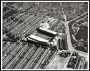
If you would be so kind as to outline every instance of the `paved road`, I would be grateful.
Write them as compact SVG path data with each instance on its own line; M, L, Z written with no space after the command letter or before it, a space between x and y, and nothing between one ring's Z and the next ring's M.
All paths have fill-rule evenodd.
M72 46L70 34L69 30L69 26L68 23L69 25L68 21L66 22L64 22L64 24L66 28L67 40L69 50L72 51L78 52L81 56L83 56L87 58L88 54L88 53L74 49L74 47Z

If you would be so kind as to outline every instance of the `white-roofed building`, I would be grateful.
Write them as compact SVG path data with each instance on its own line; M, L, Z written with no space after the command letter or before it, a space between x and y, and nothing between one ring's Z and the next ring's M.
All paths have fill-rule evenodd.
M39 29L46 32L53 34L57 35L56 34L58 33L44 28L40 27Z
M28 37L38 41L44 42L48 42L48 40L44 39L34 35L31 35Z

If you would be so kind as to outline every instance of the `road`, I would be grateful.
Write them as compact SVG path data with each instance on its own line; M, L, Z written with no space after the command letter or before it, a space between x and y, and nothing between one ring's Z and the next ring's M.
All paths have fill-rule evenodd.
M70 51L74 51L78 53L80 54L78 55L84 56L87 60L88 53L74 49L74 46L73 48L70 35L69 28L69 22L67 21L68 22L64 22L65 28L66 26L66 30L67 38L68 48Z

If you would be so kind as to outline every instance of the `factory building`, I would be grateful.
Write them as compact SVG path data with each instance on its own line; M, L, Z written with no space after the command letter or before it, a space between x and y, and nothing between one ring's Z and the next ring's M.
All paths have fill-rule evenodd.
M63 35L63 38L57 32L55 32L48 29L45 29L41 27L37 29L37 33L34 35L34 34L32 34L28 37L28 40L37 42L38 43L42 45L47 45L48 46L54 47L55 45L56 49L58 49L58 50L63 50L64 49L67 50L67 39L66 36ZM42 36L40 36L41 33L43 35L43 37ZM39 36L37 34L39 32ZM46 35L48 36L46 37ZM47 37L49 37L47 38ZM46 38L45 37L46 37ZM45 44L44 43L45 43Z

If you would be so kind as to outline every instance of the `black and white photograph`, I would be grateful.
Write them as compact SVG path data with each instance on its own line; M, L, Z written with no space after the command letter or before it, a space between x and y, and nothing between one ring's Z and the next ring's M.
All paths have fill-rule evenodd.
M89 1L2 1L1 4L1 48L1 66L2 70L46 70L88 70L89 68Z

